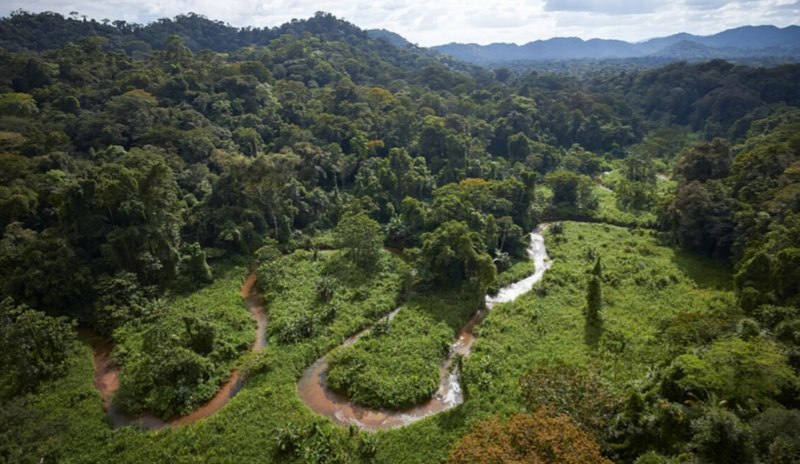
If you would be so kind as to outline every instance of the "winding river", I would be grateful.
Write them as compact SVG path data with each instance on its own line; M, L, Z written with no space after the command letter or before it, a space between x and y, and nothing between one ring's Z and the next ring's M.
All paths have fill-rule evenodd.
M372 431L404 426L423 418L452 408L464 402L459 373L453 366L457 355L468 356L476 339L473 328L481 322L495 305L513 300L531 289L534 284L541 279L552 263L547 256L543 234L546 225L542 225L530 235L530 245L527 251L528 255L535 263L535 274L501 289L495 296L487 296L485 307L477 312L460 331L440 369L440 384L438 390L429 401L408 409L399 411L369 408L352 403L348 398L327 388L326 377L328 365L324 356L307 368L298 383L298 391L302 400L309 408L341 425L355 425L365 430ZM93 382L103 398L103 405L110 423L115 428L130 425L136 425L148 429L159 429L167 426L174 427L195 422L213 415L233 398L242 387L244 379L238 371L233 371L229 379L211 400L190 414L166 421L149 414L130 416L121 412L113 403L113 394L119 389L119 367L112 362L112 342L86 330L80 330L80 336L91 344L95 374ZM257 325L252 352L265 348L267 317L262 300L256 289L256 276L251 272L241 287L241 295ZM355 343L371 329L367 328L343 341L344 346ZM397 308L383 318L391 321L401 308Z
M406 410L397 411L381 409L373 409L352 403L348 398L333 391L327 385L326 378L328 367L326 357L320 358L306 370L298 383L298 391L302 400L309 408L341 425L355 425L365 430L373 431L404 426L423 418L452 408L464 402L458 370L453 368L456 355L468 356L476 339L473 328L481 322L495 305L511 301L530 290L534 284L540 280L552 264L547 255L543 235L546 225L540 225L534 233L530 234L530 245L527 251L529 257L535 262L535 274L499 290L495 296L487 296L485 308L478 311L461 330L451 347L449 355L442 363L440 369L440 384L438 390L432 398L426 402ZM368 328L343 341L343 345L353 344L367 332ZM385 317L389 321L396 315L400 308L397 308Z
M188 415L174 418L166 421L149 414L130 416L123 413L113 404L113 394L119 387L119 366L113 363L111 354L113 347L110 341L83 329L79 334L91 344L95 374L93 382L103 398L103 405L110 423L114 428L130 425L137 425L147 429L158 429L167 426L174 427L195 422L213 415L233 398L243 386L243 379L239 371L233 371L230 377L211 400ZM252 273L247 276L240 293L257 325L252 351L259 351L266 346L266 335L267 315L264 309L262 300L256 289L256 275Z

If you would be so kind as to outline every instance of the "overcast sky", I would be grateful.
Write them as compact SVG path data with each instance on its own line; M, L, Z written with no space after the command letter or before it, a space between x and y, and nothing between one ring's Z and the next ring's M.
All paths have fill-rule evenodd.
M473 42L483 44L495 42L515 42L520 44L549 37L613 38L636 41L682 32L706 35L737 26L771 24L781 27L800 23L800 0L459 0L199 0L2 0L5 15L18 8L33 12L54 11L67 15L72 11L98 19L120 19L143 24L160 18L193 12L237 26L276 26L294 18L306 18L318 11L326 11L366 29L383 28L399 33L412 42L425 46L454 42Z

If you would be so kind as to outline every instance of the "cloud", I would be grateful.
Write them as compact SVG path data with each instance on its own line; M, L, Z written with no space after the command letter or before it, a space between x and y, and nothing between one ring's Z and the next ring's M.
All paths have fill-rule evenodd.
M785 10L800 10L800 1L794 1L796 2L783 4L775 7L775 13L784 14L785 14Z
M576 36L586 39L598 37L637 41L684 31L699 34L710 34L728 28L751 24L774 24L782 27L799 22L798 0L680 0L673 2L658 0L393 0L230 0L223 2L216 0L2 0L7 13L19 8L30 11L55 11L67 16L71 10L95 19L121 19L129 22L146 23L161 18L192 12L236 26L273 27L295 18L308 18L318 11L329 12L362 28L382 28L401 34L412 42L426 46L452 42L476 43L507 42L521 43L558 36ZM634 19L621 19L619 15L636 15Z
M697 10L713 10L718 9L732 2L725 0L684 0L684 4L687 8Z
M562 12L585 12L612 15L638 14L653 13L665 2L654 0L607 0L603 1L585 0L546 0L545 5L545 11Z
M717 10L728 6L737 7L744 5L742 4L756 3L761 0L740 0L736 1L724 0L684 0L683 2L687 9L692 10Z

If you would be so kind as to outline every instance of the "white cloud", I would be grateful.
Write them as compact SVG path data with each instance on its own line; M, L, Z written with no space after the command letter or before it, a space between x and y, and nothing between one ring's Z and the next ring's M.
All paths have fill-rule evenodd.
M236 26L273 27L295 18L308 18L318 11L326 11L364 28L383 28L399 33L412 42L427 46L451 42L514 42L521 43L558 36L614 38L637 41L684 31L699 34L710 34L724 29L743 25L774 24L780 26L800 23L800 8L797 0L682 0L674 2L659 0L436 0L375 0L371 1L321 0L190 0L4 0L5 13L20 8L30 11L54 11L66 15L72 10L96 19L108 18L143 23L192 11Z
M546 0L545 5L545 11L587 12L611 15L624 15L633 14L652 13L658 10L665 2L658 0L607 0L603 1L587 0Z

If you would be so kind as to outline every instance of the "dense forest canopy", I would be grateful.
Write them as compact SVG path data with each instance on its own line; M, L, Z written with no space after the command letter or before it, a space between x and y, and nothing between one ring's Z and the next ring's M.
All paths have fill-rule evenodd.
M325 12L275 28L237 29L192 13L142 25L19 11L0 21L0 460L11 462L165 461L169 456L212 461L233 459L314 462L497 462L515 458L523 462L796 462L800 457L800 377L800 63L756 68L718 60L645 69L602 66L574 73L478 68L415 46L397 47ZM381 322L365 340L331 354L331 386L366 406L399 408L421 403L435 392L437 376L451 339L490 292L530 274L528 234L540 223L552 223L546 236L555 266L517 305L502 306L486 319L475 354L457 361L468 402L443 418L377 434L341 429L307 411L297 398L296 381L309 364L401 303L398 320ZM163 419L186 415L213 397L233 367L250 374L235 412L184 429L149 435L130 427L112 431L104 421L101 401L91 384L91 358L77 328L114 342L113 359L122 369L115 404L129 414L152 414ZM250 356L251 323L238 302L238 285L252 262L269 315L267 350ZM547 354L556 366L534 364L539 349L528 346L556 329L555 310L585 309L575 350ZM234 434L249 415L267 423L256 438ZM659 309L659 313L626 319L625 305ZM242 444L243 449L208 447L216 439ZM513 449L522 436L526 449Z

